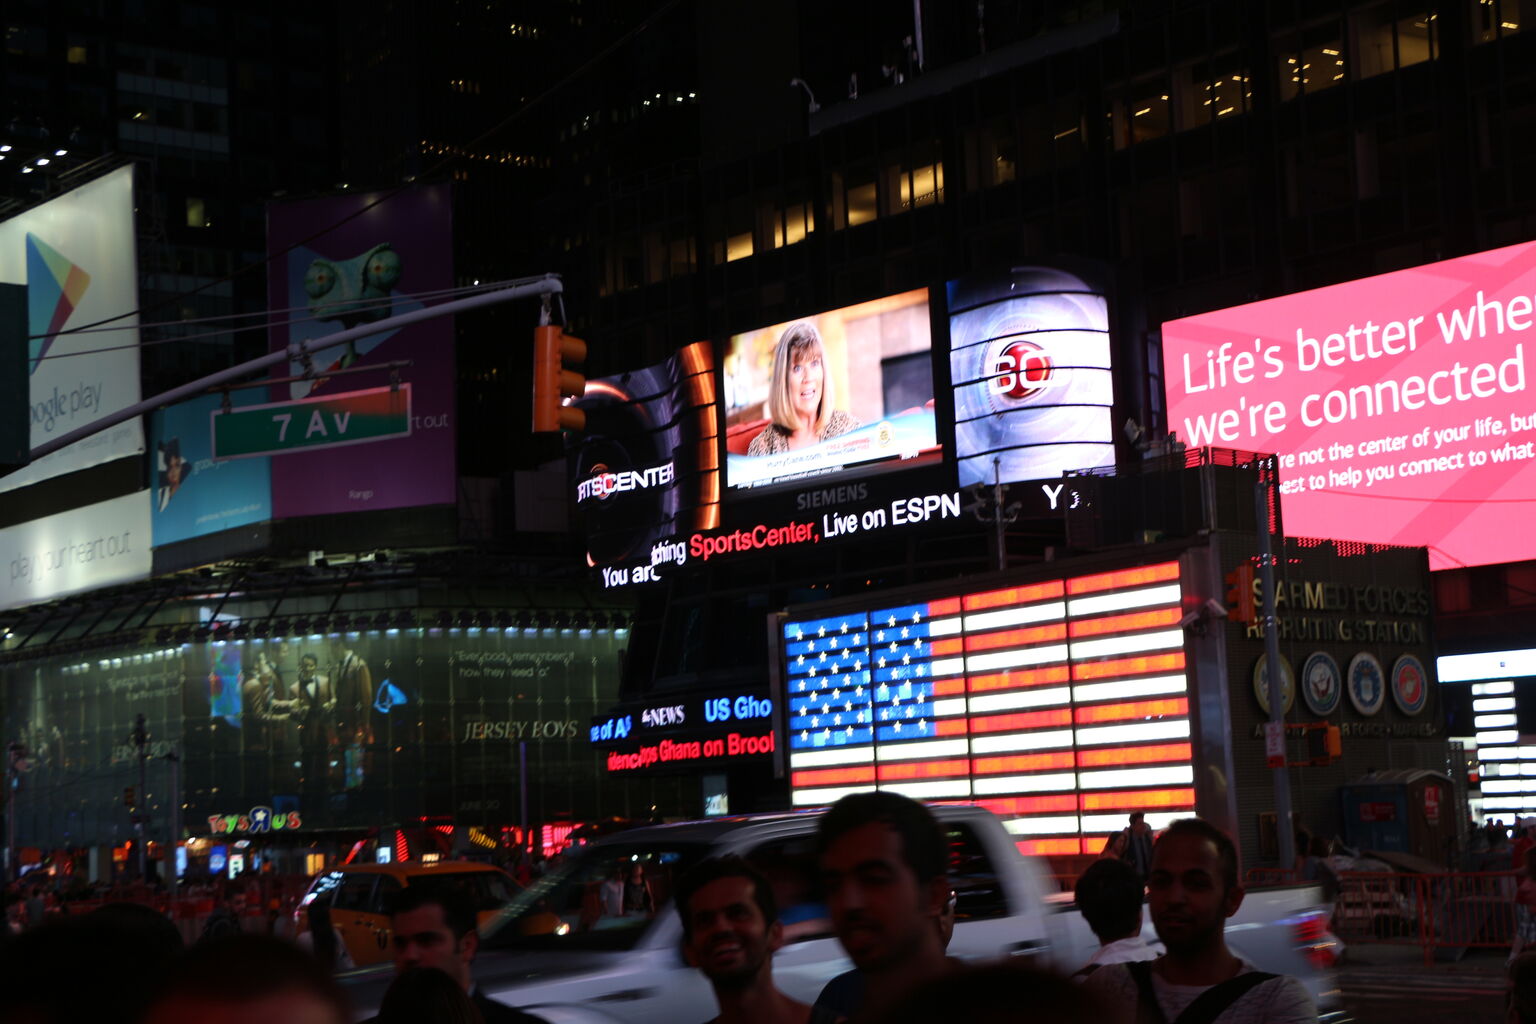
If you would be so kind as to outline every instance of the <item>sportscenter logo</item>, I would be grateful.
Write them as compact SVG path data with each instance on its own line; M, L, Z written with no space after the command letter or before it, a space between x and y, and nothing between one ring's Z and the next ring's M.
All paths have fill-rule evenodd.
M671 461L642 470L629 470L610 473L605 465L600 464L592 466L592 475L577 484L577 504L593 499L604 500L617 493L672 485L674 478L674 465Z

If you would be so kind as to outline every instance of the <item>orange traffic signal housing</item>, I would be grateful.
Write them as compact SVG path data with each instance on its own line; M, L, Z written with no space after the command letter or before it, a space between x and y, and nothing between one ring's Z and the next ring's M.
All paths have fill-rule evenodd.
M566 397L581 397L585 392L586 378L568 367L580 365L585 360L587 347L584 341L564 333L560 326L546 325L535 328L533 384L532 427L534 432L577 431L585 428L585 414L582 410L563 404Z
M1255 571L1252 565L1244 564L1226 574L1225 581L1229 587L1225 599L1228 620L1252 623L1257 620L1254 592Z

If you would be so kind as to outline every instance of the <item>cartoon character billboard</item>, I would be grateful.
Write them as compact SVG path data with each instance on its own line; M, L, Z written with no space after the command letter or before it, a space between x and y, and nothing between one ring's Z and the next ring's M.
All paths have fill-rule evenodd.
M269 292L274 306L292 309L291 322L274 327L271 337L273 351L422 308L421 296L453 288L451 190L446 184L407 190L392 195L366 194L275 204L269 207ZM276 456L271 464L274 518L452 503L456 497L454 320L443 316L364 337L315 355L312 376L301 361L290 362L281 375L306 378L272 387L271 402L338 394L389 383L388 372L332 375L335 371L408 360L399 376L411 384L412 420L410 436L336 449Z

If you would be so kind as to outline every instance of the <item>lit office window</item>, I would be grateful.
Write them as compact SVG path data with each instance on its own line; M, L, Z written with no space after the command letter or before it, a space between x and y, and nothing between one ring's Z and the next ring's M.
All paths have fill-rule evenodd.
M1179 129L1193 128L1213 121L1232 117L1248 112L1252 101L1252 82L1249 70L1233 57L1194 65L1189 70L1189 87L1178 89L1177 94L1181 98Z
M918 207L943 203L944 177L942 161L911 168L891 168L895 181L894 197L896 201L896 210L902 212Z
M766 249L776 249L803 241L808 234L814 231L814 208L810 202L796 202L781 206L778 202L769 202L761 205L758 212L758 235Z
M1477 38L1482 42L1487 42L1522 31L1531 0L1477 0L1474 16Z
M1357 77L1364 78L1434 59L1438 54L1438 19L1436 13L1426 10L1403 14L1391 4L1379 4L1351 15L1351 21Z
M1013 122L1007 118L998 118L968 130L964 133L963 144L965 151L965 189L972 191L1014 181L1017 175L1018 145Z
M1335 86L1345 80L1348 69L1343 38L1337 20L1330 21L1290 34L1277 45L1278 61L1279 97L1283 102L1305 93L1320 91Z
M1122 148L1167 135L1172 129L1172 110L1170 86L1166 78L1151 82L1137 83L1128 87L1112 102L1110 116L1111 133L1115 148Z
M878 216L877 195L875 172L872 166L863 165L833 172L831 192L832 212L832 227L835 231L873 221Z

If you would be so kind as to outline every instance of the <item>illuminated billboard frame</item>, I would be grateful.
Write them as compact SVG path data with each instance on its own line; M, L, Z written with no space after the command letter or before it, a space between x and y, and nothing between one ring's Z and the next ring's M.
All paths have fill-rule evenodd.
M896 464L901 466L940 461L943 451L934 410L933 339L929 293L925 287L734 335L728 341L722 364L727 494L776 485L799 486L810 480L860 475Z
M1095 855L1131 811L1143 811L1154 829L1193 811L1196 805L1185 636L1180 624L1183 585L1178 562L1071 576L1000 589L852 608L807 608L784 614L777 651L794 807L824 805L852 792L883 789L930 801L976 803L999 814L1025 854Z
M1162 327L1169 428L1187 443L1279 454L1287 530L1293 534L1429 547L1432 570L1536 558L1536 534L1529 529L1529 511L1536 500L1536 415L1530 409L1522 338L1536 323L1536 241L1166 322Z
M959 486L1058 478L1066 471L1114 465L1114 390L1107 296L1078 275L1054 268L1020 266L1003 273L973 275L948 283L951 381L954 393L955 455Z

